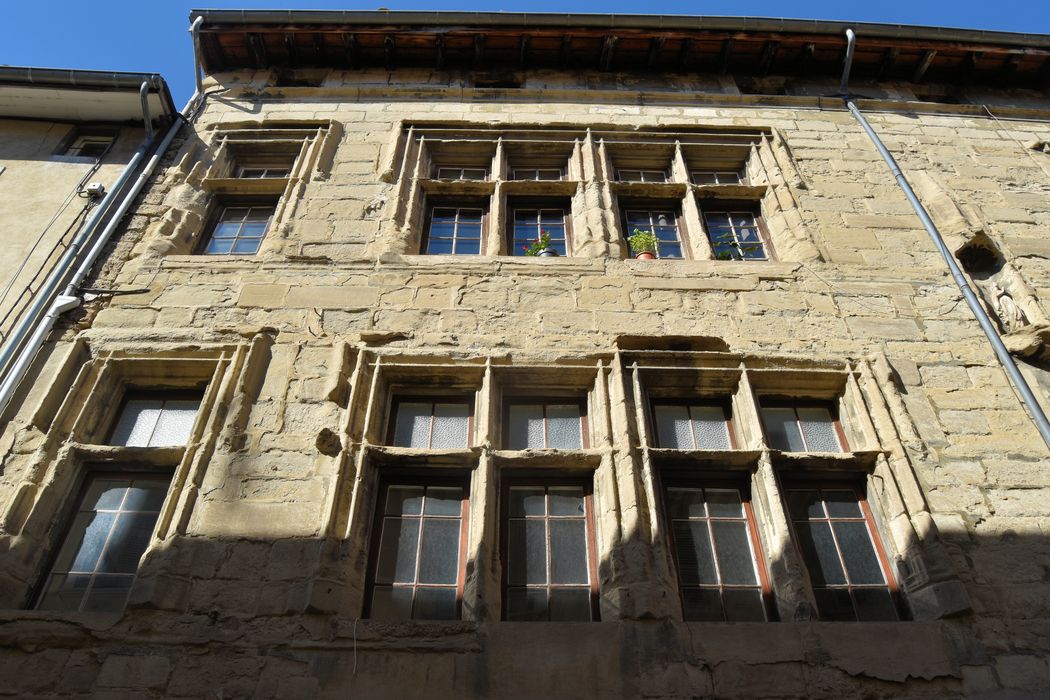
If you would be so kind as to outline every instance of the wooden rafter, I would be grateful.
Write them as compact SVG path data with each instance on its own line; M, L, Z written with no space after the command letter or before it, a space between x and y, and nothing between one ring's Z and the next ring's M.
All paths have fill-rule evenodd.
M720 52L719 65L719 70L720 74L724 75L728 73L734 41L732 38L727 38L723 40Z
M486 44L486 36L484 33L475 35L473 45L474 43L473 54L473 64L475 68L482 68L484 64Z
M524 33L521 37L519 44L519 50L518 67L523 70L527 63L528 53L530 41L530 36Z
M269 66L269 59L265 44L260 34L255 32L251 32L247 35L249 47L253 57L255 67L261 69Z
M918 83L922 81L927 71L937 54L937 50L927 50L920 61L913 74L912 81Z
M618 36L610 35L605 37L603 42L599 64L600 70L607 71L610 69L615 53L616 44L618 43Z
M344 55L348 66L353 68L358 66L360 62L359 57L359 49L356 34L351 33L343 34Z
M877 74L878 79L883 79L894 67L899 54L899 49L896 47L888 47L883 53Z
M385 67L389 70L393 69L396 57L396 42L393 36L389 35L385 35L383 42Z
M770 40L764 43L758 69L758 74L763 77L768 75L773 62L780 45L778 41Z
M444 68L446 59L445 43L444 34L438 34L435 39L435 66L438 71Z
M684 38L681 43L678 59L678 70L683 71L687 70L691 57L694 46L693 40L689 38Z
M572 56L572 39L571 35L566 34L561 37L560 54L560 62L562 67L568 67L570 64Z
M646 64L648 68L652 69L656 67L660 58L666 41L666 37L659 36L653 38L650 43Z

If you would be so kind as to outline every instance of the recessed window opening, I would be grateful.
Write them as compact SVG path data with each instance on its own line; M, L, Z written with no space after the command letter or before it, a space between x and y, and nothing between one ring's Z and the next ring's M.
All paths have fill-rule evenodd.
M435 170L435 177L439 179L466 180L471 180L482 181L488 179L488 168L478 167L443 166L438 166Z
M472 406L468 401L452 398L405 398L396 400L395 404L391 443L396 446L426 449L452 449L468 447L472 421Z
M692 182L699 185L718 184L742 184L744 180L743 175L741 171L720 170L698 170L691 173Z
M141 392L132 392L126 397L108 444L132 447L155 447L184 445L188 443L201 401L200 395L178 393L166 394Z
M251 255L257 253L260 247L276 209L275 205L254 205L250 206L228 206L223 208L220 213L204 248L203 253L209 255Z
M550 238L549 247L553 248L560 256L568 255L567 217L567 208L514 208L513 213L513 225L511 249L514 255L525 255L529 248L545 234Z
M426 254L433 255L445 254L452 255L479 255L481 250L484 210L478 207L460 207L436 206L432 208L427 238L424 250Z
M710 211L704 210L705 226L715 259L720 260L765 260L767 256L758 221L754 213L747 211Z
M661 403L653 405L653 413L659 447L689 450L698 449L729 450L732 443L728 414L723 404L693 404Z
M819 405L763 405L761 409L762 417L770 447L779 450L793 452L841 452L845 450L846 442L840 423L830 407Z
M666 170L644 169L617 169L617 177L619 181L649 183L664 183L668 181L668 174Z
M533 449L579 449L586 446L586 420L583 402L573 402L551 398L550 402L514 401L506 407L506 440L507 448L512 450Z
M683 252L682 241L680 235L678 217L676 212L668 210L627 208L624 213L627 237L639 232L653 234L657 240L656 258L683 258ZM633 255L637 255L640 251L631 250Z

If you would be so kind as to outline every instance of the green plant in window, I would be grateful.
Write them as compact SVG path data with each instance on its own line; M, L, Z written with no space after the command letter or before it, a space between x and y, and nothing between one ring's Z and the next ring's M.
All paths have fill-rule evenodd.
M528 246L522 246L526 256L539 256L546 251L554 249L551 246L551 237L549 231L541 230L539 237Z
M639 229L636 228L628 238L628 241L633 255L637 256L644 253L648 253L654 255L658 252L658 240L652 231Z

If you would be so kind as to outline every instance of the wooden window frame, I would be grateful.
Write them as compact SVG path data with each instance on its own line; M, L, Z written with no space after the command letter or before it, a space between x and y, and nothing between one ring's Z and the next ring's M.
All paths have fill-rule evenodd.
M722 409L725 420L725 424L728 435L728 445L730 450L738 449L735 431L735 424L732 412L731 400L727 398L718 398L709 400L685 398L649 398L649 413L653 435L658 448L667 449L691 449L698 450L711 449L698 447L690 448L665 448L661 443L656 421L656 407L661 406L684 406L688 408L695 406L701 406L718 407ZM689 415L692 422L692 415L690 410ZM693 436L695 444L695 433Z
M113 445L113 439L120 421L129 402L133 400L160 400L165 401L188 400L197 399L202 405L204 398L204 388L198 391L191 389L174 389L169 391L160 389L139 389L135 387L127 387L121 399L119 407L113 418L106 434L104 444L119 447L128 447L124 445ZM200 407L198 407L198 419L200 414Z
M465 197L461 198L442 198L430 200L425 203L426 211L423 233L420 244L420 255L434 255L469 256L473 255L482 256L486 255L486 244L488 240L489 214L489 200L475 197ZM466 209L475 209L481 211L479 250L477 254L469 253L429 253L428 250L433 220L434 209L455 209L457 213L457 234L458 232L458 211ZM458 240L457 236L452 240Z
M761 213L761 207L758 202L721 200L701 201L700 216L702 228L714 255L715 242L711 238L711 232L707 217L711 215L720 215L747 214L752 217L764 254L764 258L731 258L727 261L738 262L773 262L777 260L768 231ZM734 226L734 247L739 248L739 243L736 239ZM715 256L714 260L724 260Z
M92 484L96 480L109 478L131 480L139 478L148 479L168 479L168 488L158 514L158 521L171 494L175 471L175 466L158 466L145 463L129 464L127 469L115 468L114 463L96 464L89 463L84 465L76 486L71 492L73 496L64 503L59 513L58 522L63 523L51 541L51 549L46 558L44 566L29 597L29 609L37 610L43 601L50 579L56 574L54 568L63 547L70 537L76 516ZM155 520L149 541L139 558L152 546L152 536L157 527ZM113 531L111 526L106 543L103 547L104 552ZM86 596L86 591L82 600L77 612L81 612ZM132 588L137 574L137 570L132 576ZM68 571L57 575L69 575ZM92 572L91 577L95 576L98 572ZM126 601L121 610L126 607Z
M629 230L628 211L647 211L651 222L653 212L667 211L673 214L680 247L683 255L677 258L662 258L657 250L656 258L667 260L692 260L690 240L683 212L680 199L636 200L629 199L624 202L619 202L620 216L620 222L623 227L623 238L631 257L635 254L630 248L628 239L633 232ZM663 205L671 202L671 207Z
M439 395L411 394L395 394L391 400L385 441L387 445L397 447L394 443L398 411L402 403L428 403L432 405L431 413L430 442L432 446L434 433L433 428L434 419L433 405L438 403L463 404L467 405L467 444L463 449L468 449L473 445L475 409L475 402L469 394L443 394ZM411 449L424 449L431 450L435 448L429 446L425 448L408 448ZM454 448L436 448L441 450Z
M655 168L633 167L622 168L616 167L617 182L643 183L646 184L665 184L672 181L669 168L659 169ZM623 172L632 173L638 173L640 179L634 179L624 178ZM651 174L659 173L662 174L662 179L646 179L646 173Z
M794 409L796 423L807 449L802 452L791 452L793 454L802 454L812 452L808 449L809 442L801 428L797 408L822 408L828 410L831 416L836 435L840 443L841 453L846 454L852 451L839 417L839 408L837 402L830 400L825 401L817 400L793 400L789 398L760 398L758 402L759 416L763 433L767 446L771 449L779 449L772 446L769 439L769 435L762 412L764 408L790 408ZM779 450L783 452L789 452L785 450Z
M510 197L507 203L509 214L507 218L507 245L513 257L525 257L516 251L514 241L515 215L518 210L560 210L562 214L565 237L566 257L571 257L573 253L573 239L571 198L544 198Z
M237 163L235 173L236 179L255 180L275 180L286 179L290 177L295 164L296 158L292 156L287 162L276 158L270 159L249 160L243 163ZM253 170L261 170L265 174L259 175L246 175L245 171ZM279 175L271 175L267 173L272 170L284 171Z
M194 250L194 254L219 257L244 257L258 255L267 237L271 233L276 216L279 202L279 197L232 197L222 199L216 202L204 228L206 235L202 235ZM233 253L231 245L231 253L208 253L207 249L214 236L214 232L219 224L223 222L222 215L229 209L246 208L250 209L268 207L272 209L262 236L258 239L260 243L253 253ZM233 240L240 240L239 234Z
M515 449L509 447L510 441L510 410L512 406L523 405L542 405L544 416L544 447L538 448L534 447L518 448L519 450L528 449L545 449L556 450L589 449L588 410L588 402L586 396L561 396L544 394L535 396L519 395L503 399L502 416L503 423L501 433L502 445L507 446L503 449ZM547 405L579 405L580 412L581 448L547 448Z
M489 181L491 175L489 166L465 165L441 163L433 165L433 179L478 182ZM477 178L466 178L462 176L464 171L480 171L483 177ZM442 170L459 170L459 175L455 177L449 177L441 175Z
M538 476L508 476L501 478L500 512L501 620L507 621L508 609L508 582L510 502L510 492L513 487L544 487L546 496L550 488L577 486L583 489L584 497L586 541L588 561L587 565L589 581L591 622L600 621L599 599L600 593L597 564L597 546L593 499L593 479L562 477L545 478ZM546 544L546 548L548 583L544 585L548 596L548 623L550 611L550 589L559 587L572 588L583 588L578 584L549 584L551 566L550 555L549 527L547 527L548 538ZM544 520L549 522L552 516L545 515ZM539 588L535 583L532 587Z
M746 173L742 170L714 169L695 169L690 171L690 181L696 185L747 185ZM698 176L703 176L706 175L714 178L716 182L698 182ZM731 182L721 182L720 180L722 175L734 175L736 179Z
M844 584L826 585L821 588L845 590L849 592L855 616L857 607L853 593L854 588L887 589L897 614L897 621L906 620L905 609L902 603L901 593L890 564L890 559L882 542L882 538L867 500L866 488L855 480L832 479L790 478L780 479L780 490L783 507L791 529L792 543L807 575L811 590L817 589L812 584L809 569L800 547L800 540L796 527L796 521L791 512L788 499L790 491L817 491L822 494L826 491L850 491L855 495L862 514L860 518L839 516L814 519L808 519L804 522L864 522L886 583L883 587L870 584ZM833 527L829 527L840 566L847 579L849 575L840 545Z
M511 167L511 179L517 181L553 182L565 180L566 169L564 166L560 167L538 167L523 166L521 167ZM538 177L539 172L543 171L553 171L558 173L558 177L554 178L544 178ZM534 173L534 177L523 177L518 174L525 171L530 171Z
M667 493L670 488L733 489L740 493L748 534L752 549L753 563L757 572L766 622L773 622L778 620L771 580L767 566L768 561L763 549L752 504L751 489L746 479L705 478L694 474L658 472L660 505L667 533L667 541L674 565L679 598L684 618L685 610L684 588L681 578L681 567L674 538L671 515L667 503ZM717 588L723 603L723 617L725 617L724 591L727 586L722 583L716 555L714 562L719 579L717 586L687 586L699 588ZM712 543L717 542L710 522L720 519L705 515L703 519L708 527L708 535ZM728 588L754 589L756 586L738 586L730 584Z
M376 494L373 509L372 529L369 535L369 555L362 618L370 619L377 576L386 500L389 487L401 485L429 487L455 486L463 489L460 512L460 526L456 591L456 620L462 619L462 606L466 576L468 552L470 481L469 475L455 476L429 474L416 470L403 472L398 470L392 473L382 474L377 481ZM416 561L416 578L418 573L422 540L421 536L417 542ZM414 604L416 589L429 585L412 582ZM424 517L422 510L420 517ZM444 588L448 586L434 586Z

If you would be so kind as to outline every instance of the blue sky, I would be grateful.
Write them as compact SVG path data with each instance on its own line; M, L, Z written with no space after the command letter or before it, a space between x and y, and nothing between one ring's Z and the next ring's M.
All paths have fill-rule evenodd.
M105 0L98 2L63 0L9 0L4 3L4 22L0 24L0 63L11 65L148 72L160 72L168 81L177 105L181 107L192 91L192 53L187 29L189 9L196 7L217 8L287 9L292 8L374 10L441 10L626 13L718 15L805 18L962 27L967 28L1050 34L1050 4L1045 0L997 0L991 3L974 0L875 0L865 3L819 0L798 0L791 2L765 0L705 1L646 0L638 3L621 0L518 0L397 2L393 0L375 0L374 4L312 0L306 2L249 0L239 2L163 0Z

